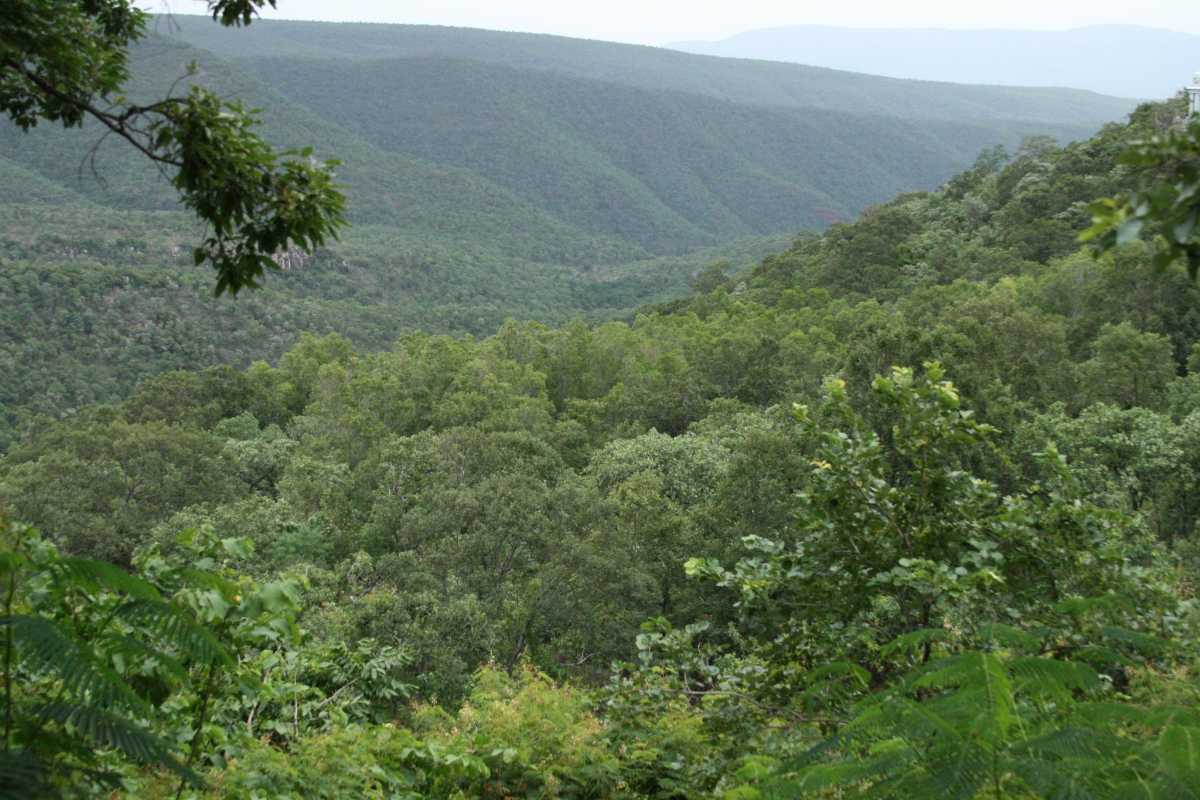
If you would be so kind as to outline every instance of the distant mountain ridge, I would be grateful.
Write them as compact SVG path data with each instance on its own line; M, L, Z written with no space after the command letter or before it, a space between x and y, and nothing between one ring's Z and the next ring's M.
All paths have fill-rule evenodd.
M211 276L188 258L200 228L179 206L171 184L131 148L111 137L96 150L97 181L88 154L103 132L95 125L72 131L46 124L27 134L0 122L0 303L21 310L0 333L0 410L30 407L55 413L124 396L139 379L170 369L277 359L303 331L341 333L365 350L382 349L413 330L487 336L512 317L555 323L634 316L636 308L677 298L716 261L731 274L783 249L796 233L851 219L865 208L901 193L935 187L975 161L980 150L1001 143L1015 150L1031 134L1078 140L1133 110L1133 102L1082 91L968 86L897 80L794 65L697 56L663 49L521 34L442 28L259 21L245 30L227 31L205 17L176 17L133 49L128 95L135 102L161 98L194 61L197 82L261 112L264 136L279 147L313 146L316 157L340 159L337 180L346 187L350 226L341 241L268 277L266 288L230 303L211 298Z
M734 239L817 229L903 191L932 188L973 161L979 150L1000 143L1013 147L1034 133L1077 139L1130 110L1130 102L1077 91L975 87L902 81L791 65L734 61L649 48L546 36L432 27L260 21L244 30L225 30L205 17L174 17L133 51L134 89L147 99L159 97L192 60L200 65L199 81L263 111L264 133L281 146L313 145L318 155L341 159L352 221L394 227L403 235L466 243L483 242L513 257L577 266L615 264L721 245ZM95 134L46 129L28 135L0 128L0 155L25 172L113 208L173 209L175 195L148 164L113 140L100 153L105 185L80 174L78 158Z
M1076 125L1091 129L1125 115L1132 107L1127 100L1075 90L965 85L961 82L936 85L792 64L736 62L660 48L549 35L437 26L262 20L243 30L231 31L212 24L206 16L176 16L159 20L158 28L192 45L231 60L262 57L334 58L360 60L444 57L562 74L651 90L678 90L745 104L825 109L891 115L904 118L969 120L979 123L1002 120L1040 123L1053 126Z
M881 75L895 78L1005 86L1067 87L1123 97L1160 100L1176 93L1200 67L1200 35L1137 26L1101 25L1061 31L910 29L860 29L805 25L748 31L719 41L673 42L666 47L693 54L786 62Z

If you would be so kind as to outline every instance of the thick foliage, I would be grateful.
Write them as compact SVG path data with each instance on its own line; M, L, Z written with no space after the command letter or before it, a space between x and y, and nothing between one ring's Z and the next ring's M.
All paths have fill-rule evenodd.
M333 797L965 797L1187 796L1194 783L1196 588L1197 291L1182 268L1154 273L1150 247L1138 242L1095 263L1075 245L1088 201L1126 186L1118 152L1175 112L1147 106L1130 123L1066 148L1031 141L1010 164L996 151L938 192L905 197L769 260L744 280L705 276L706 293L618 324L505 324L487 340L413 334L372 355L338 336L305 336L274 365L169 373L145 382L119 406L85 408L65 420L33 419L0 464L0 500L46 530L60 551L22 528L6 574L7 780L86 795L114 786L132 796ZM199 778L190 788L168 765Z
M1166 133L1134 144L1122 157L1122 162L1138 170L1145 178L1138 188L1127 195L1097 201L1092 207L1094 225L1085 234L1086 239L1095 240L1100 249L1107 249L1136 240L1145 228L1158 235L1163 246L1155 258L1155 264L1161 268L1177 260L1184 261L1193 280L1200 269L1200 117Z

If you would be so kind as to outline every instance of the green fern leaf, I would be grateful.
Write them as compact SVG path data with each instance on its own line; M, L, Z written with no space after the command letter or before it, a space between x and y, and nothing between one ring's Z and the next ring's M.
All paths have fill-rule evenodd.
M1074 655L1075 660L1089 664L1101 669L1112 668L1133 666L1136 662L1124 653L1112 646L1093 643L1080 648Z
M892 701L895 713L901 714L901 729L907 733L925 736L936 736L948 744L955 743L962 738L960 732L952 722L942 717L932 709L932 704L915 702L905 699L897 698Z
M796 778L776 784L771 796L789 796L796 797L796 793L810 792L859 784L874 776L878 770L873 762L865 760L829 764L822 764L807 768ZM785 790L795 793L785 795Z
M1158 739L1156 749L1164 776L1173 786L1172 794L1179 797L1200 799L1200 728L1180 725L1171 725L1164 729Z
M1159 656L1166 652L1168 645L1165 641L1156 637L1127 629L1115 627L1105 627L1102 632L1105 639L1122 645L1140 655L1152 657Z
M1101 684L1099 676L1095 670L1086 664L1038 657L1021 657L1009 662L1008 667L1019 681L1020 691L1042 696L1061 697L1075 691L1088 691L1096 689Z
M18 654L25 669L35 673L55 676L62 680L65 690L74 696L91 698L96 704L108 706L119 705L140 711L149 711L147 704L133 692L117 673L66 635L54 621L38 617L15 615L0 618L0 627L9 627L13 632Z
M41 717L69 727L83 736L98 748L113 748L137 763L162 765L195 785L200 785L200 777L177 760L163 740L128 720L92 706L63 703L50 703L38 709Z
M126 572L113 564L88 559L73 557L63 557L56 562L55 567L68 576L73 582L91 591L106 589L121 592L135 598L152 600L161 598L158 590L151 584Z
M1103 595L1084 597L1071 597L1057 603L1054 607L1059 613L1074 617L1082 617L1097 612L1114 613L1125 612L1133 610L1133 603L1129 598L1113 593Z
M1141 725L1152 721L1153 715L1145 709L1131 704L1112 702L1095 702L1079 703L1075 710L1075 715L1082 721L1102 729L1113 730L1124 725Z
M1014 692L1003 664L996 656L988 653L975 653L970 655L978 664L979 673L982 680L982 692L987 701L986 707L981 711L978 728L980 733L994 743L1003 739L1016 720Z
M990 623L980 627L980 634L984 639L989 640L1003 646L1012 648L1027 653L1035 653L1040 649L1041 643L1038 638L1021 629L1014 626L1000 623Z
M911 654L926 646L946 640L949 636L945 630L936 628L921 628L897 637L882 648L880 652L885 657L889 657L898 653Z
M974 683L978 675L977 669L978 664L967 657L968 653L934 660L913 671L906 681L910 690L929 689L951 689Z
M892 785L890 776L903 774L916 766L917 754L900 738L874 745L870 757L858 758L853 757L838 762L812 764L765 787L763 795L768 798L793 798L811 793L835 789L848 790L854 788L867 792ZM823 754L825 750L824 743L809 751Z
M1021 782L1033 792L1032 796L1049 800L1104 800L1109 796L1107 783L1103 779L1101 768L1105 765L1089 760L1078 762L1060 761L1049 761L1037 759L1019 759L1012 762L1013 772L1020 777Z
M1188 706L1166 705L1146 709L1138 718L1142 723L1158 728L1163 728L1178 725L1195 728L1200 726L1200 708Z
M154 663L164 672L179 680L186 680L187 670L181 662L158 648L151 647L144 642L129 636L119 636L107 639L104 644L103 653L110 658L121 659L127 663L138 664Z
M848 662L836 662L810 670L804 675L807 687L796 696L802 708L820 707L836 698L846 698L869 687L870 673L858 666Z
M953 720L960 719L966 722L973 733L993 743L1003 738L1016 719L1013 689L1002 662L995 655L975 651L933 662L931 669L922 672L911 684L914 689L939 689L948 691L941 702L918 704L928 712L939 714L945 724L958 732Z
M18 749L5 752L0 750L0 800L30 800L30 798L53 798L61 796L50 781L51 775L50 768L33 754L25 750Z
M1106 800L1166 800L1161 793L1150 783L1146 779L1136 778L1131 780L1116 783L1101 795Z
M937 798L941 800L971 800L979 794L980 788L988 782L991 775L989 762L981 751L964 742L960 748L945 750L937 749L934 757L925 759L923 771L908 773L890 789L886 796L897 798Z
M141 626L185 655L189 659L197 663L233 666L233 660L219 641L208 629L192 620L184 610L167 603L145 600L131 600L117 609L116 616L130 623Z
M1107 731L1080 727L1066 727L1036 738L1022 744L1018 750L1023 753L1062 760L1072 760L1096 763L1113 763L1137 754L1138 749L1136 741L1116 735Z

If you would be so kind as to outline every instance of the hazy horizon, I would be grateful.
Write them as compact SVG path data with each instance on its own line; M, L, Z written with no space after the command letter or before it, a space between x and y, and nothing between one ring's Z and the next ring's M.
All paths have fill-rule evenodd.
M659 46L677 41L723 39L752 30L810 25L862 29L1006 30L1056 31L1101 25L1132 25L1200 35L1200 16L1193 2L1181 0L1151 0L1136 7L1123 4L1067 0L1053 4L1021 0L998 6L931 0L900 5L884 0L862 0L846 4L780 2L776 0L750 0L737 4L660 0L652 4L623 0L582 7L543 0L514 0L501 6L485 7L460 0L436 3L405 0L360 0L332 5L324 0L279 0L279 10L264 10L263 18L325 21L444 25L551 34ZM204 13L207 4L201 0L146 0L142 5L150 10L180 13Z

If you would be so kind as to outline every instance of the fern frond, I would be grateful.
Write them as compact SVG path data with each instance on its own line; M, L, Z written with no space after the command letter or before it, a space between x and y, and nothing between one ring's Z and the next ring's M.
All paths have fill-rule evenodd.
M1101 631L1105 639L1122 645L1140 655L1151 657L1160 656L1168 650L1168 643L1157 637L1120 627L1106 627Z
M131 600L118 608L116 614L118 618L143 627L182 653L190 660L204 664L233 665L233 660L219 641L208 629L192 620L186 611L168 603L145 600Z
M1103 595L1086 597L1071 597L1058 602L1054 607L1059 613L1076 618L1080 618L1096 612L1115 613L1133 611L1133 603L1129 598L1113 593Z
M835 662L812 669L804 675L806 688L798 694L797 699L802 707L809 708L818 707L834 698L845 698L869 687L870 673L855 664L848 662Z
M179 680L186 680L187 672L183 664L178 660L160 649L149 646L144 642L130 636L120 636L107 639L104 646L104 654L110 657L120 658L129 663L153 663L158 665L162 671Z
M889 657L898 653L911 654L926 646L946 640L949 636L945 630L938 628L922 628L907 633L895 638L881 649L881 655Z
M1017 718L1014 691L1002 661L991 653L972 651L932 662L929 668L919 672L910 685L910 691L937 690L942 694L912 707L939 719L939 723L954 731L957 737L967 733L993 743L1002 740Z
M867 781L894 771L899 771L900 764L888 765L895 768L890 769L881 765L874 760L859 760L828 764L821 764L806 768L797 775L777 782L765 788L764 796L768 798L794 798L831 789L844 788L863 784Z
M19 749L6 752L0 751L0 800L30 800L30 798L58 798L61 794L54 788L50 780L51 772L48 766L33 754L25 750Z
M774 782L764 789L764 797L775 798L792 798L826 790L853 787L864 788L872 784L879 786L889 785L890 776L901 774L915 766L917 753L900 738L875 744L869 757L859 758L854 756L830 763L823 760L805 766L789 775ZM817 751L819 758L824 756L825 742L808 753L805 758Z
M239 593L239 588L236 583L209 571L189 567L185 567L179 571L180 576L186 579L187 585L214 590L228 598Z
M1157 727L1165 727L1175 725L1179 725L1191 727L1200 727L1200 708L1191 706L1164 705L1149 708L1138 717L1139 721Z
M69 727L86 738L96 747L115 749L131 760L144 765L162 765L194 785L201 785L199 776L176 759L164 741L150 732L128 720L93 706L67 703L49 703L39 709L41 717Z
M842 730L846 737L852 737L867 733L890 721L893 714L898 713L899 707L910 701L902 697L898 698L882 694L866 698L854 717L845 723Z
M937 749L935 758L926 760L923 770L909 773L891 787L888 796L907 798L927 797L942 800L973 800L979 793L980 788L988 782L991 775L990 766L978 749L965 742L959 748L948 750Z
M968 659L977 661L981 681L981 693L987 701L978 718L977 730L992 742L1001 741L1017 719L1013 689L1003 664L996 656L988 653L974 653L968 655Z
M1021 657L1008 662L1008 667L1019 682L1021 691L1036 695L1058 697L1069 694L1073 691L1090 691L1101 685L1098 673L1088 665L1082 663L1035 657Z
M1074 655L1074 659L1101 668L1107 668L1126 667L1135 664L1134 660L1117 649L1108 645L1093 643L1080 648Z
M1170 725L1162 731L1154 748L1159 759L1162 776L1171 787L1171 794L1177 797L1200 800L1200 728L1181 725Z
M12 630L20 663L31 672L55 676L62 681L65 689L75 696L91 698L96 704L108 706L119 705L141 711L148 711L147 704L131 690L117 673L66 635L55 622L44 618L21 615L0 617L0 627L8 627Z
M1167 800L1160 790L1143 778L1138 777L1133 779L1116 783L1101 795L1106 800Z
M903 721L901 729L907 727L907 732L915 734L940 737L943 742L955 742L962 738L959 732L950 720L945 719L931 708L932 704L915 702L905 699L897 698L893 701L894 707L893 713L897 713Z
M990 623L980 627L980 634L982 638L1025 653L1036 653L1040 648L1041 643L1038 638L1017 627L1001 623Z
M158 590L150 583L126 572L115 565L95 560L73 557L63 557L56 562L55 567L66 575L74 582L90 591L106 589L124 593L135 598L152 600L161 598Z
M1068 727L1054 731L1021 744L1017 752L1033 754L1043 757L1053 757L1060 760L1100 761L1111 762L1136 754L1139 748L1136 741L1106 731L1090 728Z
M1048 761L1032 759L1017 759L1012 765L1014 774L1019 776L1024 787L1033 791L1031 796L1056 800L1106 800L1109 796L1108 785L1097 768L1097 762L1088 760L1079 762Z
M967 654L961 654L931 661L927 664L911 672L906 680L909 690L926 689L951 689L976 682L978 663L967 658Z
M1128 703L1094 701L1078 704L1075 708L1075 717L1096 727L1112 730L1124 725L1141 725L1154 724L1156 713L1153 709L1147 709Z

